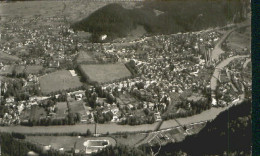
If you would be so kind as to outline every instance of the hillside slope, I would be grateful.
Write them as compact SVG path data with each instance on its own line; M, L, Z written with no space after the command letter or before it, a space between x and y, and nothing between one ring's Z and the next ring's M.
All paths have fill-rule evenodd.
M81 30L93 33L93 41L100 42L100 35L104 34L108 35L107 41L120 37L125 37L130 31L135 29L139 25L144 26L145 30L150 34L170 34L180 32L184 32L200 30L211 27L222 26L232 22L239 22L245 19L244 13L245 4L239 0L213 0L215 1L207 0L185 0L183 1L175 0L169 1L147 1L140 3L140 7L136 7L132 9L127 9L116 3L111 4L99 9L86 18L71 25L74 30ZM160 14L155 13L160 11Z

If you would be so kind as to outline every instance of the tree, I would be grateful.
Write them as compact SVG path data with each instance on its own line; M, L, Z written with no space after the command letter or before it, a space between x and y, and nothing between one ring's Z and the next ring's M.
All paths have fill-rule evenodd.
M149 108L148 110L147 108L143 110L146 115L149 115L150 113Z
M16 77L17 75L17 73L15 69L13 69L12 72L12 77Z
M76 113L75 116L75 122L77 122L81 121L81 115L78 113Z
M69 113L67 117L68 119L68 124L71 125L75 124L74 115L73 113Z
M92 134L90 130L88 129L87 128L86 135L87 136L91 136Z

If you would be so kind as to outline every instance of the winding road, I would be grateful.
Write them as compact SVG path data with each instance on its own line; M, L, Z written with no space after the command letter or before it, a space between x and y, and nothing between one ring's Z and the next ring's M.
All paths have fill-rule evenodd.
M222 69L226 66L232 61L239 58L243 58L250 57L250 55L239 55L235 56L228 58L224 60L215 67L215 70L211 79L211 91L215 92L214 91L216 90L217 86L218 79L217 79L219 76Z
M220 55L226 51L223 51L221 47L221 46L223 42L227 39L227 36L228 38L230 34L236 30L241 28L250 26L250 24L248 24L248 21L244 21L246 22L241 23L236 27L226 32L218 42L215 46L212 52L211 53L211 58L214 62L214 60L217 61L219 57L219 55Z
M251 63L251 58L250 58L248 59L247 59L243 65L244 70L247 66L250 61Z

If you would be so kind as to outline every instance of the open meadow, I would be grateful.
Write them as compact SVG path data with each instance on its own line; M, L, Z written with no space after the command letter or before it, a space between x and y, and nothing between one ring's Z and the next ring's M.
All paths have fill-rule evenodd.
M76 2L71 0L67 0L65 1L27 1L7 3L2 3L0 6L0 15L7 16L15 17L20 16L24 18L31 18L35 16L36 15L42 17L51 17L59 15L66 16L67 20L70 22L75 22L83 18L88 16L95 11L104 6L111 3L122 3L125 8L129 8L135 4L135 2L131 2L113 1L81 1L77 3L74 3Z
M40 84L40 86L42 93L47 94L53 92L57 92L57 91L70 89L77 88L82 86L82 84L80 81L79 77L75 76L73 77L70 73L69 71L65 70L61 70L43 76L39 78Z
M14 17L20 16L24 18L31 18L35 16L35 15L47 17L51 17L61 12L63 8L62 1L27 1L23 2L17 2L7 3L3 3L0 5L1 15L5 16Z
M227 40L228 44L228 46L232 49L238 50L240 51L245 48L250 49L251 45L251 28L249 27L245 27L231 33Z

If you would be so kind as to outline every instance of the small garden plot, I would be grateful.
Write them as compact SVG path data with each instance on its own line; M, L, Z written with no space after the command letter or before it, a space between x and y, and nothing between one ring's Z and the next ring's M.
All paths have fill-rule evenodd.
M45 112L44 108L37 106L31 106L31 109L27 109L22 112L20 118L23 120L33 120L37 121L42 118L45 118L47 115L46 110Z
M86 115L86 113L85 109L83 105L84 104L83 101L71 101L73 102L69 102L70 112L73 113L80 113L82 115Z
M67 104L66 102L57 102L56 107L57 107L56 118L65 118L68 113L68 109Z
M120 95L118 99L119 103L123 105L132 104L133 105L138 104L139 101L133 97L129 94L120 94Z

